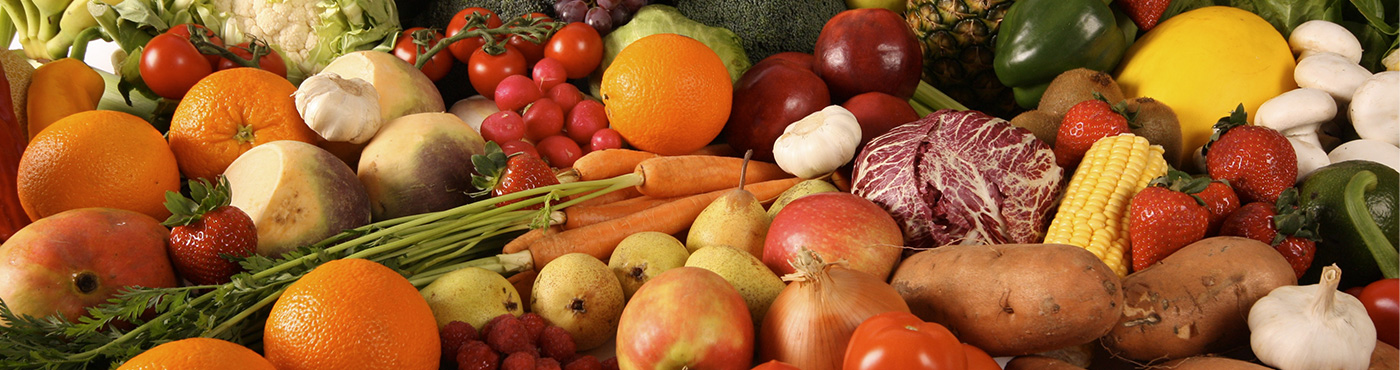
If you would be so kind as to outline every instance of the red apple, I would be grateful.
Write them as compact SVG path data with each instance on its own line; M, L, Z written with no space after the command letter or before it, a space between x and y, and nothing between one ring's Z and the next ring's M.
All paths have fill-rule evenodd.
M740 153L753 149L753 159L773 162L772 148L775 141L788 125L829 105L831 101L826 85L810 68L792 60L801 56L784 56L780 54L765 59L746 72L735 84L731 114L724 130L726 141Z
M855 116L861 128L862 137L858 147L862 148L872 139L883 134L900 125L918 120L920 118L907 100L901 99L882 92L867 92L853 97L840 104Z
M809 70L814 69L815 58L812 54L800 52L782 52L769 56L762 61L777 60L784 60L796 63L801 66Z
M42 317L58 313L68 320L75 321L86 313L85 309L105 302L125 286L173 287L177 284L176 275L167 256L167 243L169 231L156 220L145 214L125 210L102 208L81 208L67 211L41 219L20 230L0 247L0 298L14 313Z
M830 88L833 101L840 102L859 94L872 91L884 92L902 99L911 98L918 84L922 71L923 56L920 44L901 14L882 8L864 8L844 11L831 18L824 26L814 47L815 64L814 69Z
M617 361L622 369L749 369L754 351L754 327L747 306L737 290L718 274L698 267L682 267L669 270L652 278L637 291L626 305L619 321L616 342Z
M789 260L803 247L816 252L824 261L831 262L845 259L852 269L868 273L883 280L888 277L902 253L903 239L900 228L892 217L876 204L857 195L839 192L825 192L800 197L788 204L773 217L763 249L763 262L780 276L794 272Z

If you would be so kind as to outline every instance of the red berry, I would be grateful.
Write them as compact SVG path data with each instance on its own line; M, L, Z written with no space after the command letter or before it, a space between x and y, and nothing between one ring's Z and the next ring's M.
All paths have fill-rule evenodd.
M451 359L455 359L458 351L463 345L471 341L479 340L478 333L476 329L467 323L459 321L452 321L440 329L440 337L443 357Z
M533 313L527 313L519 317L519 320L525 328L531 340L531 343L538 343L538 340L544 328L548 326L548 323L540 315Z
M565 329L555 326L549 326L542 331L539 340L541 352L545 357L557 359L572 359L577 350L576 345L571 335Z
M612 357L602 361L602 368L605 370L620 370L620 365L619 367L618 361L616 357Z
M1059 166L1068 170L1076 167L1093 144L1100 139L1131 132L1126 118L1115 110L1110 103L1096 99L1081 102L1071 107L1066 113L1057 132L1054 150L1056 161Z
M537 353L538 351L530 339L529 334L526 330L524 325L516 318L512 317L497 321L491 326L491 330L486 336L487 343L494 349L502 353L509 354L519 352L526 352Z
M497 369L500 361L500 355L489 347L486 343L479 341L471 341L464 345L459 349L455 359L459 370L493 370Z
M552 358L541 358L536 361L536 370L562 370L560 363L556 360Z
M602 362L592 355L584 355L578 357L566 365L563 370L602 370L603 368Z
M480 336L484 341L491 331L493 326L497 323L501 321L509 319L516 318L514 315L508 314L503 314L493 318L483 325L480 329Z
M535 370L537 362L537 357L535 354L527 352L515 352L506 357L506 358L502 363L500 369L503 370Z

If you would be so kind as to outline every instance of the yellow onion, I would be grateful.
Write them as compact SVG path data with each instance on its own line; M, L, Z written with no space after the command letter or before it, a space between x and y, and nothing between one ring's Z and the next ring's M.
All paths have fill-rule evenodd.
M760 327L758 349L761 362L776 360L788 363L805 370L840 370L851 334L863 321L878 314L892 311L911 312L906 303L893 287L872 275L844 267L844 261L826 263L814 252L803 248L790 262L797 271L782 278L790 282L773 302Z

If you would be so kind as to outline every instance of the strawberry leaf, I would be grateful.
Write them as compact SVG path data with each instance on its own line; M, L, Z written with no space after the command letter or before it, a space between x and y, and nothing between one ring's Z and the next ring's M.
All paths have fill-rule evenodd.
M1226 132L1235 127L1248 125L1247 115L1243 108L1243 104L1239 104L1236 109L1232 111L1230 115L1219 119L1213 126L1213 132L1210 138L1202 148L1202 156L1208 154L1210 147L1223 136Z

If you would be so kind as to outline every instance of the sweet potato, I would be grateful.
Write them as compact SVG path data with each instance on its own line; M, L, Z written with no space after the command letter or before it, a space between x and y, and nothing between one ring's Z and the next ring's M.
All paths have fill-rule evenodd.
M1269 245L1255 240L1237 237L1212 237L1190 244L1150 267L1130 275L1123 279L1124 303L1121 317L1110 333L1102 338L1102 342L1109 352L1117 356L1138 361L1149 361L1180 358L1212 353L1248 344L1249 334L1246 318L1253 303L1277 287L1296 284L1294 272L1282 255Z
M945 246L917 253L898 266L891 283L909 305L912 312L925 320L939 323L949 328L959 339L983 349L993 356L1023 355L1087 343L1105 335L1121 314L1122 296L1119 278L1093 254L1079 247L1054 244L1025 244L1021 245L961 246Z
M1240 360L1222 357L1202 356L1177 359L1151 368L1155 370L1268 370L1272 368L1257 364Z
M1036 355L1031 355L1027 356L1017 356L1006 364L1005 370L1084 370L1084 368L1076 366L1067 362L1054 358Z
M1372 355L1370 365L1368 370L1392 370L1400 368L1400 352L1397 348L1386 343L1378 340Z

